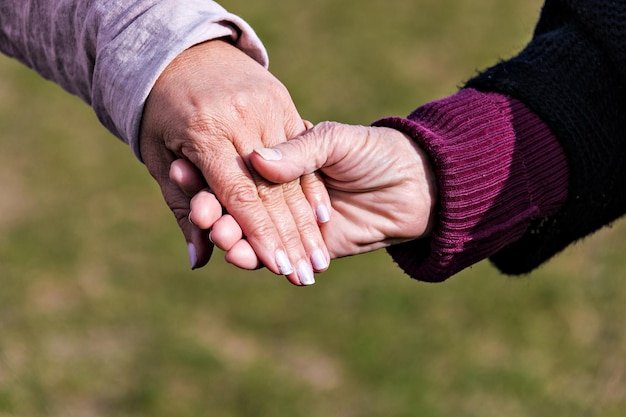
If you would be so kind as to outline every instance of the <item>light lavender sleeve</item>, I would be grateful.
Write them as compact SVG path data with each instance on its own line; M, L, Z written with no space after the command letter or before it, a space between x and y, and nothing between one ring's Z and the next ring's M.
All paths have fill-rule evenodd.
M92 107L102 124L115 135L130 145L139 158L138 134L144 103L158 76L175 57L190 46L210 39L228 37L241 49L264 66L268 65L267 52L250 26L240 18L229 13L214 1L203 0L49 0L0 0L0 51L17 59L36 71L43 77L56 83L69 92L78 96Z

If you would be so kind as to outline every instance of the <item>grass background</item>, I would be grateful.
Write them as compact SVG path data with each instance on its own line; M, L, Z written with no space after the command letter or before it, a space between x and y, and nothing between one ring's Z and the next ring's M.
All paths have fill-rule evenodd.
M86 105L4 56L0 60L0 408L0 416L200 416L223 417L248 416L373 416L622 416L626 405L626 338L624 314L626 301L626 227L620 222L573 247L530 276L514 279L502 276L486 261L439 285L415 283L398 270L383 251L335 262L313 288L298 289L264 271L241 272L223 263L219 251L206 269L189 272L183 240L153 181L128 150L101 127ZM537 0L359 0L297 2L225 0L221 4L248 20L257 30L270 52L272 71L288 86L303 116L313 121L330 119L365 125L385 115L406 115L419 104L450 94L477 70L515 53L528 41L542 3Z

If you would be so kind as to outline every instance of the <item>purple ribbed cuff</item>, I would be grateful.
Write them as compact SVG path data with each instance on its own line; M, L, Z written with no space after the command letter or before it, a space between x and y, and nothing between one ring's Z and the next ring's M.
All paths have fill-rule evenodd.
M430 156L437 180L439 192L436 225L431 237L392 246L388 250L392 257L407 274L419 280L433 282L442 281L471 265L492 255L524 234L531 220L554 214L565 201L567 195L568 169L561 147L546 125L522 103L512 98L494 93L484 93L471 89L465 89L454 95L418 108L407 119L395 117L378 120L374 125L394 128L411 136Z

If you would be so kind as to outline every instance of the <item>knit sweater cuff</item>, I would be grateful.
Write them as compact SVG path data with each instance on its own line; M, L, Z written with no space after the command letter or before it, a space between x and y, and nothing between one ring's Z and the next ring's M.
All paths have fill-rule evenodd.
M512 98L494 93L484 93L471 89L465 89L450 97L424 105L413 112L408 118L393 117L380 120L374 125L395 128L411 136L429 154L438 183L438 208L435 228L430 238L411 241L387 248L392 257L407 274L419 280L433 282L442 281L471 265L494 254L523 235L531 221L554 214L565 201L567 194L568 168L561 147L546 125L522 103Z

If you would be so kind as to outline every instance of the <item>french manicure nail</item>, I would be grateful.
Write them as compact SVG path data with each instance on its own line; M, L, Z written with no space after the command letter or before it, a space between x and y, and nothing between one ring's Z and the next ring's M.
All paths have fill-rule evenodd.
M253 150L258 154L264 159L268 161L277 161L282 159L282 155L280 151L276 149L268 148L257 148Z
M307 286L315 284L315 280L314 277L313 272L308 262L302 261L298 264L298 277L300 281L303 285Z
M328 262L327 262L326 258L321 249L317 248L312 252L311 257L311 262L313 266L313 268L317 271L321 271L325 270L328 266Z
M292 273L293 273L293 268L286 254L281 250L279 250L276 254L276 262L278 266L280 274L283 275L288 275Z
M328 208L323 204L321 204L317 206L316 211L316 215L319 223L326 223L330 220L330 216Z
M188 252L190 264L192 270L196 268L198 261L197 252L195 247L193 243L188 243Z

